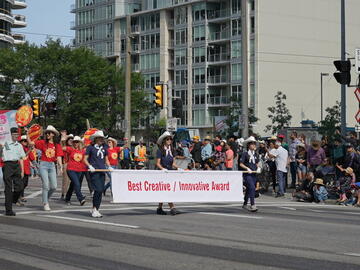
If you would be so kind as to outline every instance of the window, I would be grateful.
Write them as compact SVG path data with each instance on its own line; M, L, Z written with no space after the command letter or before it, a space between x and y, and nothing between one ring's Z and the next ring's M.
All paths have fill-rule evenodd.
M126 51L126 39L121 39L121 46L120 51L121 53L125 53Z
M241 35L241 19L234 19L236 20L232 20L232 36L233 36Z
M179 7L181 8L176 8L174 12L175 14L175 24L177 25L182 24L186 24L187 22L187 8L185 7Z
M183 85L187 85L188 81L187 83L187 70L176 70L175 73L175 84L176 86Z
M193 63L201 63L205 62L206 58L206 48L204 47L197 47L193 48Z
M237 103L241 103L242 97L242 89L241 85L235 85L237 86L232 86L231 98L237 101L239 102Z
M187 63L187 49L182 49L180 50L176 50L175 53L175 64L176 66L181 65L186 65Z
M159 54L153 53L155 54L150 54L140 55L140 69L143 70L152 69L156 69L160 67L160 54Z
M206 7L206 3L204 2L202 3L198 3L193 5L193 21L200 21L205 20Z
M242 54L242 50L241 41L239 40L235 41L232 41L231 48L231 57L234 58L241 58Z
M250 39L250 55L253 56L255 55L255 40L254 39Z
M146 89L152 89L160 80L160 74L158 73L151 73L149 74L143 74L144 80L144 85Z
M140 41L141 47L142 50L146 50L158 48L160 47L160 34L158 33L154 34L146 35L140 37Z
M178 97L179 98L183 101L183 105L187 105L188 103L187 91L186 89L183 89L179 90L175 90L174 93L174 97Z
M187 42L187 29L183 29L176 31L175 38L175 44L178 45L186 44Z
M203 109L199 110L193 110L193 125L196 126L201 126L205 124L206 123L205 118L205 110Z
M194 43L196 41L205 40L205 26L201 25L202 26L197 26L193 27L193 39Z
M234 81L241 81L242 79L242 64L232 64L231 73L231 80Z
M195 105L205 104L205 89L193 89L192 94L192 103Z
M193 84L204 84L205 82L205 68L194 68L193 71Z
M255 33L255 19L256 18L252 17L250 19L250 33L253 34Z
M232 13L234 14L241 13L241 1L243 0L232 0Z
M255 81L255 64L254 62L250 62L250 81L253 82Z

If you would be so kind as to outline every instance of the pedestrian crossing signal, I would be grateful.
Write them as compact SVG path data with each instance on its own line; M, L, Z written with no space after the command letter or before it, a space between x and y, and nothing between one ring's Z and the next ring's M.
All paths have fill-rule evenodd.
M163 108L163 85L155 85L153 89L155 90L154 96L155 98L154 102L157 107Z
M32 102L33 115L37 117L41 116L40 115L40 100L38 99L33 99Z

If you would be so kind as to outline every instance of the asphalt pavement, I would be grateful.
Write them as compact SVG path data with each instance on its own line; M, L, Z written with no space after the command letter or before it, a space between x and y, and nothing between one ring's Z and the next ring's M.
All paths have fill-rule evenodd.
M28 201L24 207L14 207L17 217L0 216L0 269L10 270L15 269L137 269L262 269L360 269L360 208L331 205L323 205L295 202L288 198L275 199L270 195L263 195L257 201L259 212L251 213L241 208L241 203L201 203L185 203L176 205L182 214L175 216L155 216L156 204L112 204L110 193L105 197L100 211L104 216L100 220L90 217L91 199L84 182L83 189L89 200L84 206L80 206L74 195L70 206L59 200L61 194L58 189L50 201L52 211L46 212L42 210L41 201L40 180L31 180L26 193ZM0 195L0 201L3 205L4 198Z

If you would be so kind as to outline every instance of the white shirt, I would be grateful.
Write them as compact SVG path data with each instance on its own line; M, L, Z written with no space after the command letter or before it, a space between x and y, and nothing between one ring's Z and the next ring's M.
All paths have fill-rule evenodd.
M272 149L270 152L271 155L275 156L275 161L277 169L278 170L283 172L287 172L287 168L288 158L288 151L281 146L280 145L278 149Z

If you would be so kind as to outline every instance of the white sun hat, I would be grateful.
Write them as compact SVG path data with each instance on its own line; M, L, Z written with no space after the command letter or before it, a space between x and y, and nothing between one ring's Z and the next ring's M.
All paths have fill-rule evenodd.
M82 142L82 141L81 137L77 136L76 135L73 139L74 143L76 141Z
M54 126L50 125L48 125L45 131L44 132L44 133L48 132L52 132L53 133L57 136L59 136L59 133Z
M256 144L256 140L254 136L250 136L250 137L243 141L243 145L245 146L249 143L255 142Z
M92 141L96 140L94 139L99 137L101 138L105 138L103 131L99 130L98 129L95 133L90 136L90 140Z
M161 145L162 144L164 139L168 137L171 137L172 139L172 136L170 132L168 131L166 131L158 138L157 143L159 145Z

